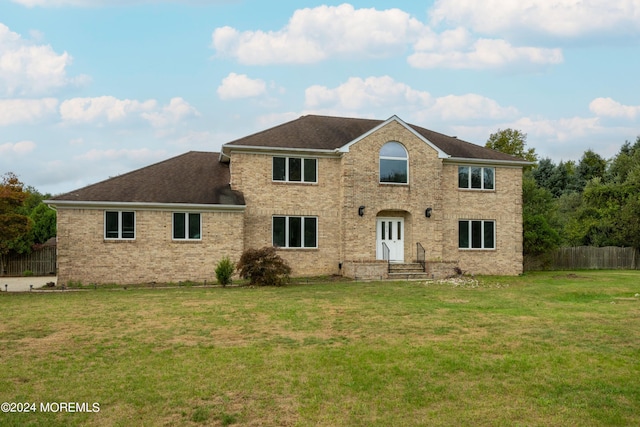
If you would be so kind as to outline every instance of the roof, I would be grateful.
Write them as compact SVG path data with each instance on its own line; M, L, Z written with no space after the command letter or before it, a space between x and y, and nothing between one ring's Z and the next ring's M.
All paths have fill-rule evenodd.
M230 189L230 180L229 165L219 162L219 153L191 151L173 158L73 191L54 197L50 201L54 206L56 201L71 202L98 202L178 204L222 205L245 205L242 193Z
M382 120L311 115L307 115L294 120L225 144L225 148L241 147L287 149L337 150L386 122ZM513 162L522 162L522 159L474 144L414 125L404 124L450 157L465 159L490 160ZM397 119L401 123L405 123Z

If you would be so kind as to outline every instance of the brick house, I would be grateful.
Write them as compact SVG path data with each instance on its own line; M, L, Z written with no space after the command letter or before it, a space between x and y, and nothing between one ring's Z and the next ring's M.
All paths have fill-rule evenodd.
M407 123L395 116L385 121L310 115L225 144L220 153L192 152L52 198L48 203L58 211L58 282L79 281L85 283L131 283L214 280L215 265L225 255L237 261L244 249L275 245L298 276L340 274L352 277L388 277L389 267L423 260L417 267L432 275L442 275L456 266L469 273L519 275L522 271L522 168L529 162Z

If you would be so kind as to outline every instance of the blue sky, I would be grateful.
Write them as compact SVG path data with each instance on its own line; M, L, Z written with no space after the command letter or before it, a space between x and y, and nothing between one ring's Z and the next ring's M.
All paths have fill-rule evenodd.
M307 114L319 114L386 119L395 114L405 121L483 145L491 133L510 127L528 134L528 146L552 160L578 160L588 148L609 159L627 139L634 142L640 131L640 0L523 0L353 1L349 2L221 0L0 0L0 173L12 171L26 184L57 195L189 151L218 151L223 143Z

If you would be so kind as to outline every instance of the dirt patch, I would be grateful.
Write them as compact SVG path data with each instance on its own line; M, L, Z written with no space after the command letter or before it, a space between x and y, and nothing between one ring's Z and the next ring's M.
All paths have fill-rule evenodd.
M565 275L556 275L552 277L555 279L585 279L588 277L584 276L580 276L574 273L569 273Z

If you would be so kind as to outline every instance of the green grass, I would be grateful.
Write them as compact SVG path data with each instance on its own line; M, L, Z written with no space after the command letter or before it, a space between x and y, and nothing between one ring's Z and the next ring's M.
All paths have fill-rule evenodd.
M238 425L299 426L480 425L503 426L570 425L640 425L640 296L640 272L619 271L585 272L534 272L518 278L483 277L477 285L426 284L422 282L328 282L273 288L176 287L165 289L109 289L0 295L0 402L99 402L98 413L0 413L0 426L135 425Z

